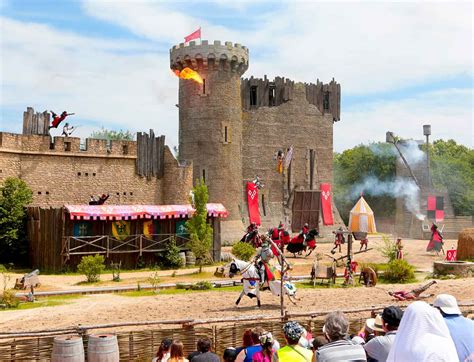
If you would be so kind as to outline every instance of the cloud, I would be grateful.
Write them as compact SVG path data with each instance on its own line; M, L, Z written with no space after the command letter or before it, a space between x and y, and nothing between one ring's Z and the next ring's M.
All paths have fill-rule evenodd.
M473 136L472 99L473 93L471 89L448 89L440 91L427 92L412 98L403 100L366 103L351 111L343 112L342 121L334 124L334 149L338 152L362 143L375 142L385 142L385 132L390 131L403 138L420 140L424 139L422 127L425 124L431 124L432 128L431 140L438 139L453 139L466 145L473 146Z
M253 25L236 30L193 15L194 6L186 6L181 1L175 6L154 2L114 2L95 0L85 0L83 6L88 15L112 22L128 29L136 34L155 41L182 42L182 37L201 24L207 40L230 40L249 46L251 53L250 67L247 74L262 77L264 73L270 76L285 76L300 81L315 81L316 77L326 81L334 77L343 85L343 91L353 94L363 94L409 86L431 80L461 74L472 74L472 4L468 2L417 3L359 2L290 2L274 8L271 3L267 3L267 8L256 15L246 2L238 14L245 21L253 20Z
M134 131L154 128L157 133L168 135L168 142L174 145L177 141L177 111L176 104L178 83L169 69L168 54L154 52L149 44L119 40L114 41L85 37L72 33L60 32L49 26L31 23L20 22L2 17L2 52L9 55L2 57L2 96L0 100L1 107L5 109L17 108L22 110L31 105L38 111L49 110L77 112L74 121L84 126L78 129L77 135L86 137L91 125L128 129ZM16 127L17 132L21 130L21 121ZM17 119L21 119L20 112Z

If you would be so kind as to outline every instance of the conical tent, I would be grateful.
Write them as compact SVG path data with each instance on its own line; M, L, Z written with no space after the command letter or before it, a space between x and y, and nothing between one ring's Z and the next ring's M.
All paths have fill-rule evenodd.
M362 196L350 212L349 227L349 232L359 232L376 233L376 227L375 223L374 214L372 210L368 204Z

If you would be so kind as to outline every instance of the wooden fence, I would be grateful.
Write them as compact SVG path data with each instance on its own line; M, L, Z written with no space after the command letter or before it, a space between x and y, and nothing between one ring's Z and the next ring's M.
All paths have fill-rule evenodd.
M63 266L70 260L72 256L77 256L102 254L107 258L114 254L134 254L138 257L142 256L146 253L158 253L166 250L166 246L172 238L175 238L177 246L182 250L188 250L186 243L191 240L185 237L172 234L154 234L148 235L139 234L135 235L130 235L121 240L109 235L87 236L78 237L72 236L63 237L62 249L61 253Z
M23 117L23 135L49 135L50 114L46 110L42 113L37 112L35 113L33 107L27 107L27 111L24 112Z
M162 178L164 175L164 162L165 140L165 136L155 137L154 132L151 128L149 134L140 132L137 133L137 148L136 169L136 173L141 176L149 178L154 177Z

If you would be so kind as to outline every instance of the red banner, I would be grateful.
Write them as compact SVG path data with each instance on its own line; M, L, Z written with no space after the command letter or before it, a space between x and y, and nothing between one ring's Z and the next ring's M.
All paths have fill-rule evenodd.
M258 225L261 225L261 220L259 211L258 198L258 189L254 183L252 182L248 182L247 185L247 197L248 203L249 219L250 223L254 222Z
M332 206L331 198L332 200L331 184L327 183L322 183L320 187L321 193L321 198L322 214L323 224L326 225L334 225Z
M201 28L200 28L197 30L185 37L185 42L188 42L194 39L201 38Z

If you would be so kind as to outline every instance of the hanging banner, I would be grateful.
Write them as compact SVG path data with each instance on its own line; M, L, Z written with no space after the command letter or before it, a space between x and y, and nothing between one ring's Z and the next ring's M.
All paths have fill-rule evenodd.
M433 196L429 195L428 197L427 204L427 217L432 220L435 220L436 222L440 222L444 220L444 197L442 196Z
M261 221L258 202L258 189L256 185L252 182L247 182L247 199L248 203L249 219L250 223L254 222L258 225L261 225Z
M327 183L323 183L320 185L321 195L321 200L322 214L323 224L326 225L334 225L332 206L331 198L332 200L331 189L331 184Z
M128 221L116 221L112 222L112 236L118 240L125 240L130 234L130 222Z
M446 260L449 261L456 261L457 259L457 250L455 249L450 249L446 251Z
M150 237L155 234L159 234L160 232L160 228L159 221L157 220L148 220L143 222L143 235L147 237Z
M89 222L75 222L73 228L73 236L77 237L86 236L92 236L92 224Z

